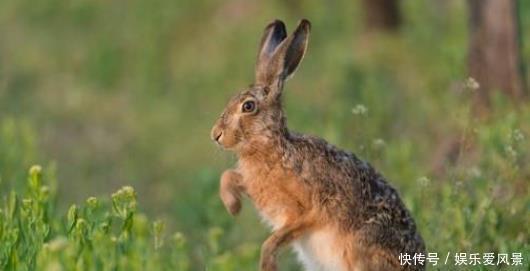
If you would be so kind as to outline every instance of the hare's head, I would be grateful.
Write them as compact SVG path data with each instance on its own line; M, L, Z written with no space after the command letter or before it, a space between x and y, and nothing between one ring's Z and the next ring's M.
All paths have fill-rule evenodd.
M282 136L286 131L285 123L281 103L281 95L284 83L295 71L302 59L306 51L310 27L309 21L301 20L295 31L287 38L284 22L277 20L267 26L259 47L255 73L255 83L243 90L231 99L222 114L213 127L211 134L212 139L225 148L234 150L238 152L255 148L256 144L270 144L275 137Z

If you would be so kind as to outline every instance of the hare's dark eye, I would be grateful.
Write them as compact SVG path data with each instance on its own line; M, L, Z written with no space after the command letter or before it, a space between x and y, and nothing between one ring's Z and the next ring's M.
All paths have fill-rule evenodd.
M247 101L243 103L242 108L242 112L246 113L250 113L255 111L256 107L256 106L254 101Z

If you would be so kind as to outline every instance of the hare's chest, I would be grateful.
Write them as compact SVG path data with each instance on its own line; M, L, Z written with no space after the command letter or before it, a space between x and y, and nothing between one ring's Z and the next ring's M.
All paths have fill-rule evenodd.
M260 215L264 224L268 225L273 231L277 230L281 228L286 224L288 220L288 216L285 211L281 206L276 206L278 207L268 208L269 207L261 208L257 208Z
M295 219L302 214L303 210L307 210L307 200L305 200L307 193L301 189L299 185L296 185L296 179L280 171L272 170L267 173L268 174L248 172L244 175L244 184L246 192L258 211L264 222L274 229L280 228L291 220Z
M248 189L248 195L265 223L275 230L280 228L291 220L300 215L299 204L294 193L282 184L264 183L260 183L255 185L254 185Z

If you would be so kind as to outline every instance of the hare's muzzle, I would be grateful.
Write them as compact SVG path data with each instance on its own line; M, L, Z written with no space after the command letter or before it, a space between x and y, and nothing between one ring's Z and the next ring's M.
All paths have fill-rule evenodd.
M223 133L221 129L219 129L217 125L215 126L214 126L211 132L211 137L216 143L220 143L220 139L221 139Z

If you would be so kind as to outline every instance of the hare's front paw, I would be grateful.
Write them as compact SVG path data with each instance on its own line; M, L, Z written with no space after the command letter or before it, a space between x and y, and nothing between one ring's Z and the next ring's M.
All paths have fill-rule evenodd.
M241 208L241 202L240 197L239 195L235 195L232 193L229 192L225 193L221 193L221 199L225 207L229 213L233 216L235 216L240 212Z
M234 216L240 212L241 208L241 189L242 191L241 182L242 176L233 170L226 170L221 177L220 192L220 196L223 203L230 214Z

